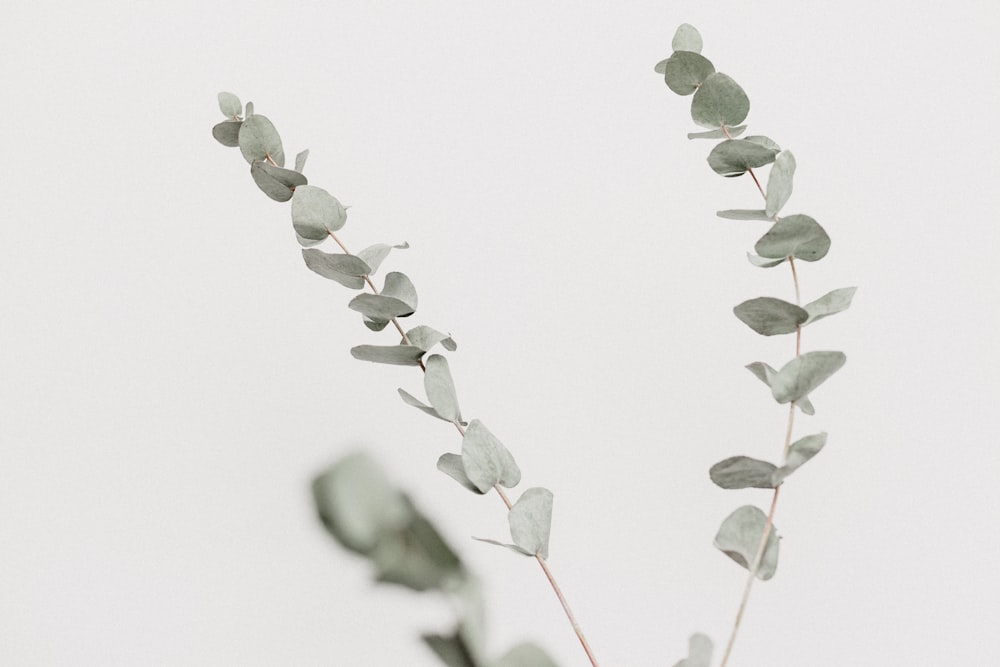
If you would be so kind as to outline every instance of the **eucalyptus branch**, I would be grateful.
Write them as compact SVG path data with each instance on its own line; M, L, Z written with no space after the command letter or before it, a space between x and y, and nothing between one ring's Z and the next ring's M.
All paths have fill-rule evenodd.
M691 118L708 131L688 134L688 139L721 139L708 156L709 167L722 176L735 177L748 173L764 200L764 208L718 211L720 218L769 222L771 226L755 245L755 253L747 256L755 267L770 268L789 262L795 293L795 304L771 297L758 297L735 306L734 314L758 334L768 336L795 333L795 356L778 370L760 361L746 367L770 388L774 400L789 407L780 466L746 456L733 456L711 466L710 479L723 489L767 488L773 490L768 514L753 505L741 506L724 520L715 538L715 546L748 571L748 577L720 667L728 663L755 579L769 580L775 573L778 557L778 541L774 518L781 487L788 476L823 449L827 433L812 434L791 442L796 408L809 416L815 413L809 394L845 364L844 353L820 351L801 354L801 331L804 326L848 308L856 288L837 289L802 307L795 259L812 262L824 258L830 247L829 235L813 218L801 214L778 216L791 195L796 162L793 155L768 137L757 135L736 139L743 134L750 105L746 93L732 78L720 72L701 54L702 38L696 29L686 23L678 28L672 42L673 54L655 66L671 90L680 95L692 95ZM713 643L702 634L692 635L688 658L679 664L684 667L709 667ZM772 164L765 189L753 169Z

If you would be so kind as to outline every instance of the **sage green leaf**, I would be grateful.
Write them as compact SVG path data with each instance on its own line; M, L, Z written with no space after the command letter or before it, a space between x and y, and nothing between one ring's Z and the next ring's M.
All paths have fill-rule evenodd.
M307 149L297 154L295 160L295 171L302 172L309 154L309 150Z
M398 272L390 272L386 276L381 294L388 298L394 298L407 304L411 308L410 312L399 316L405 317L415 312L418 302L416 290L409 278L405 274Z
M808 313L802 308L794 304L778 299L770 297L759 297L741 303L734 308L735 315L757 333L767 336L793 333L808 319Z
M556 662L542 649L533 643L522 643L511 649L498 660L495 667L558 667Z
M746 127L745 125L734 126L726 129L727 130L719 129L687 134L688 139L725 139L738 137L745 131Z
M340 269L357 270L357 266L344 258L349 258L362 262L358 258L346 255L326 253L316 249L302 249L302 255L306 265L309 269L321 276L339 283L351 289L362 289L365 281L360 277L351 274Z
M793 178L796 166L795 159L791 151L781 151L777 156L769 174L766 191L766 213L769 218L775 216L789 199L793 188Z
M724 460L712 466L710 470L710 478L718 486L725 489L763 488L774 488L773 474L778 469L774 464L744 456L735 456Z
M411 315L414 311L410 305L399 299L382 295L364 293L354 297L348 304L349 308L365 315L365 324L371 329L377 331L384 329L387 323L393 318Z
M659 61L654 67L654 71L659 74L663 75L665 72L666 63L669 58Z
M355 359L385 364L418 366L425 351L420 348L410 345L383 346L369 345L361 345L351 348L351 354Z
M832 291L820 298L805 305L804 308L810 316L805 323L807 325L831 315L844 311L850 306L857 287L849 287L847 288L840 288Z
M252 102L247 102L245 109L244 120L248 119L255 115L254 112L254 106Z
M474 651L459 631L455 635L449 636L426 634L421 637L428 646L444 663L448 667L485 667L485 665L474 658Z
M818 453L825 445L828 434L824 432L801 438L790 445L786 459L785 464L772 473L772 481L775 487L782 483L791 474Z
M822 227L812 218L806 215L797 214L787 216L778 220L764 236L755 245L755 252L762 257L776 259L790 256L807 261L817 261L826 255L830 247L830 238Z
M708 163L715 172L723 176L738 175L745 173L749 169L759 167L773 162L777 152L744 139L734 139L721 142L715 146L708 156Z
M672 40L672 49L675 51L688 51L698 53L702 50L703 43L702 38L698 30L690 24L684 23L678 27Z
M714 129L724 126L737 126L745 120L749 111L749 100L742 88L731 77L719 72L707 76L695 93L692 102L691 112L694 122L703 127Z
M775 400L782 404L798 400L807 396L835 372L845 364L846 357L842 352L834 351L812 351L797 357L786 364L771 379L771 389Z
M520 555L531 557L535 555L516 545L502 542L500 541L487 538L483 538L472 536L472 539L483 542L506 548Z
M424 325L419 325L406 332L406 337L410 344L419 347L427 352L440 342L448 351L453 351L457 349L457 345L451 337L428 326Z
M753 362L745 367L750 371L770 388L772 384L774 377L777 373L774 369L767 364L762 362ZM796 401L796 406L805 414L810 415L814 415L814 408L808 397L804 397Z
M237 147L239 144L239 133L242 121L227 120L217 124L213 127L212 132L213 137L221 144L228 147Z
M270 120L261 115L252 115L248 112L247 117L242 124L239 133L239 145L241 152L249 164L258 161L265 161L268 157L279 167L284 167L284 155L280 137ZM252 108L248 102L248 109Z
M689 637L689 644L688 657L676 663L674 667L710 667L713 650L713 644L710 638L703 634L699 633L695 633Z
M356 254L367 262L371 268L370 275L373 275L378 269L382 262L392 249L405 249L409 248L408 242L398 245L376 244L368 247Z
M355 453L342 458L326 472L315 479L312 486L314 501L320 518L329 532L347 549L363 555L371 554L386 533L402 530L411 522L414 513L412 507L392 485L380 467L364 453Z
M779 145L769 137L761 135L752 135L745 137L745 140L759 145L770 150L772 150L776 153L782 151Z
M706 78L716 71L714 66L707 58L695 52L680 50L673 53L667 60L664 67L664 75L667 86L674 92L682 96L694 93Z
M370 269L366 262L356 256L339 253L325 253L321 251L312 251L322 257L322 261L326 267L341 274L345 274L352 277L361 277L367 275ZM304 250L302 254L306 254Z
M292 198L291 213L293 226L297 234L307 239L314 240L325 240L330 232L335 232L342 228L346 222L346 211L340 202L325 190L315 186L306 185L297 187Z
M766 523L766 515L759 508L747 505L737 509L724 520L714 540L714 545L733 560L746 569L750 571L760 545ZM767 538L764 553L755 576L763 581L773 577L777 566L779 546L776 527L772 525Z
M260 189L268 196L275 201L284 202L290 200L297 188L306 185L307 181L305 176L296 171L275 167L265 162L254 162L251 166L251 176Z
M376 579L381 582L399 584L417 591L436 589L449 590L466 576L457 556L430 522L413 509L411 519L402 530L389 532L381 536L375 548L369 555L376 569Z
M786 262L788 257L777 258L779 259L767 258L761 257L748 252L747 257L752 265L764 268L770 268Z
M217 97L220 110L226 118L236 119L242 114L242 105L239 97L232 93L226 92L219 92Z
M296 239L301 246L305 248L310 248L315 246L320 245L325 241L325 239L319 240L307 239L295 232Z
M436 418L446 421L450 421L441 416L434 408L425 404L401 388L397 390L403 401L408 404Z
M462 421L455 388L446 358L437 354L429 356L425 363L426 369L424 376L424 384L429 402L439 415L445 419L452 422Z
M363 324L369 329L376 332L382 331L389 324L389 320L387 320L369 317L368 315L363 315Z
M508 517L513 543L532 555L537 555L544 559L548 558L548 544L550 535L553 495L548 489L537 487L526 489L512 507Z
M461 456L453 453L445 453L440 456L437 462L437 469L451 477L464 487L477 494L484 494L469 479L465 471Z
M717 216L727 219L740 220L771 220L771 216L767 216L765 210L731 209L725 210L717 211Z
M501 442L477 419L472 419L469 424L462 441L462 458L467 478L484 494L497 484L510 488L516 486L520 480L521 473L511 454Z

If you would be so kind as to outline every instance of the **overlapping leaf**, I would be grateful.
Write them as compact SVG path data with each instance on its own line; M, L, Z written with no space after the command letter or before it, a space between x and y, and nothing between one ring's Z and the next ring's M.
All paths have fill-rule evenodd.
M304 175L296 171L273 166L265 162L254 162L251 166L251 176L260 189L268 196L275 201L284 202L292 198L296 189L307 184L307 180Z
M749 99L741 87L731 77L719 72L715 72L705 78L693 97L691 110L692 118L697 125L715 130L723 126L737 126L745 120L749 111Z
M406 332L406 337L410 344L418 347L426 351L430 350L436 345L440 343L446 350L453 351L457 349L456 343L450 336L425 325L420 325L411 329Z
M478 419L472 419L469 424L462 441L462 457L463 467L468 478L480 492L485 493L498 484L510 488L515 486L520 482L521 473L511 454L501 442Z
M291 215L294 229L297 234L305 239L321 241L327 238L330 232L335 232L342 228L346 222L346 210L339 201L325 190L315 186L306 185L296 188L292 198Z
M240 128L238 142L242 154L249 163L270 159L279 167L284 167L285 158L280 137L270 120L262 115L251 115L252 108L249 102L247 108L247 116Z
M822 227L812 218L806 215L797 214L787 216L778 220L764 236L755 245L755 252L762 257L772 259L793 257L807 261L817 261L826 255L830 247L830 238Z
M402 273L395 272L387 274L384 287L381 294L360 294L349 302L348 307L363 314L368 322L380 323L382 329L393 317L403 317L411 315L415 312L417 304L416 291L409 279Z
M769 164L774 161L776 153L774 150L744 139L730 139L717 144L710 153L708 157L708 162L711 168L717 173L724 176L734 176L744 174L747 170Z
M807 396L816 388L844 365L847 357L840 351L811 351L795 358L786 364L771 379L770 386L775 400L782 404L799 400Z
M773 380L777 373L777 371L767 364L762 362L754 362L745 366L751 372L771 389ZM809 398L805 396L796 401L796 405L804 414L811 415L815 413L814 407Z
M424 376L425 390L430 404L441 417L449 421L461 422L461 415L456 392L448 364L447 359L441 355L435 354L427 358Z
M856 287L850 287L833 290L822 297L805 305L804 308L809 315L808 320L804 323L807 325L829 316L846 310L851 304Z
M392 249L405 249L409 248L408 242L399 245L377 244L368 247L357 253L357 256L363 259L371 268L370 275L373 275L378 269L383 261Z
M213 137L221 144L228 147L235 147L239 146L239 134L242 121L227 120L215 125L212 130Z
M333 253L328 253L315 249L303 249L301 252L306 265L310 270L326 278L337 282L352 289L362 289L365 281L360 276L365 274L356 272L367 268L367 264L355 256Z
M750 570L753 564L760 545L766 523L766 515L759 508L748 505L739 508L725 518L715 537L714 543L716 547L744 568ZM766 545L755 577L766 581L773 577L777 567L779 546L776 527L772 525L767 536Z
M684 50L674 52L665 62L663 67L665 82L672 91L680 95L689 95L695 92L708 76L715 72L713 64L706 58L698 53Z

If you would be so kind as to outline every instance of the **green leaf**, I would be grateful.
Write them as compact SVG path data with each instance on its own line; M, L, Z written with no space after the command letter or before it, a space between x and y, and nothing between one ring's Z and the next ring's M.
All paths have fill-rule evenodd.
M349 260L356 260L362 263L360 259L347 255L326 253L316 249L302 249L302 256L308 268L319 275L353 289L361 289L364 285L364 279L342 270L355 271L360 267Z
M411 519L403 529L386 533L379 540L376 547L369 556L375 565L377 581L402 585L417 591L435 589L450 590L466 576L457 556L430 522L413 509Z
M483 538L472 536L472 539L483 542L506 548L520 555L533 558L534 554L533 554L516 545L503 542L487 538Z
M410 312L399 316L407 316L415 312L418 302L417 294L415 288L410 280L405 274L398 272L391 272L386 275L383 289L381 294L386 297L397 299L409 305L411 309Z
M706 78L716 71L713 64L706 58L698 53L681 50L673 53L667 60L664 66L664 76L667 86L674 92L680 95L689 95L695 92Z
M440 456L437 463L437 469L451 477L464 487L473 492L480 495L486 492L478 489L467 476L461 456L453 453L445 453Z
M734 308L735 315L757 333L767 336L793 333L808 319L808 314L803 308L782 300L770 297L759 297L741 303Z
M766 515L759 508L747 505L737 509L724 520L714 540L714 545L729 557L747 570L751 568L759 547L766 523ZM776 527L772 525L767 537L765 550L756 574L757 579L767 580L773 577L777 566L779 546Z
M377 244L370 246L357 253L357 256L363 259L372 268L369 275L373 275L378 269L382 262L392 249L405 249L409 248L408 242L397 245Z
M771 228L755 245L755 252L762 257L776 259L790 256L807 261L817 261L826 255L830 247L830 238L822 227L812 218L806 215L796 214L779 219Z
M325 240L330 232L334 232L342 228L346 222L346 211L339 201L322 188L306 185L297 187L292 198L291 213L293 226L297 234L307 239L314 240Z
M427 352L439 343L446 349L450 351L456 350L457 346L453 339L448 335L440 332L426 325L419 325L406 332L406 337L410 344L419 347Z
M459 631L453 635L449 636L426 634L421 637L431 650L449 667L486 667L475 659L473 649Z
M765 268L770 268L781 264L787 261L787 257L784 257L776 259L761 257L748 252L747 257L751 264L758 267Z
M425 404L401 388L397 390L403 401L408 404L436 418L446 421L451 421L441 416L434 408Z
M689 637L689 644L688 657L676 663L674 667L710 667L713 650L713 644L710 638L703 634L699 633L695 633Z
M558 667L556 663L539 647L532 643L522 643L511 649L501 657L495 665L495 667Z
M737 126L745 120L749 111L749 100L742 88L731 77L719 72L707 76L695 93L692 102L691 112L694 122L703 127L714 129L724 126Z
M786 150L778 154L770 171L766 191L766 213L769 218L775 216L789 199L793 188L793 178L796 166L795 158L791 152Z
M752 135L745 137L745 140L754 143L777 153L781 151L780 146L774 141L767 136L759 135Z
M284 155L280 137L270 120L261 115L250 115L249 110L247 116L242 124L239 133L239 145L241 152L249 164L258 161L265 161L268 157L279 167L284 167ZM249 102L247 110L251 109Z
M786 459L785 464L772 473L772 481L775 487L782 483L787 477L817 454L825 445L828 434L824 432L801 438L790 445Z
M548 558L548 544L550 535L553 494L547 488L535 487L525 490L509 512L508 517L513 543L526 552L544 559Z
M497 484L510 488L516 486L520 480L521 473L511 454L497 438L478 419L472 419L469 424L462 441L462 459L467 478L484 494Z
M710 478L718 486L725 489L763 488L774 488L773 475L777 468L774 464L744 456L735 456L724 460L712 466L710 470Z
M413 308L405 302L395 298L382 295L369 294L365 293L355 297L349 302L348 307L364 315L366 325L373 330L381 331L392 318L410 315L414 312Z
M812 351L797 357L786 364L773 377L771 381L771 389L775 400L782 404L798 400L807 396L835 372L845 364L846 357L842 352L832 351Z
M807 325L831 315L844 311L851 305L852 300L857 288L855 287L835 289L822 297L805 305L804 308L809 315L805 325Z
M382 331L388 324L390 320L376 319L371 318L367 315L363 315L363 324L369 329L376 332Z
M213 127L212 132L213 137L221 144L228 147L237 147L239 144L239 131L243 121L234 121L230 120L219 123Z
M772 150L743 139L734 139L721 142L715 146L708 156L708 162L710 166L716 173L726 176L744 174L747 170L768 164L774 161L776 153Z
M309 150L307 149L297 154L295 160L295 171L302 172L309 154Z
M242 114L242 105L239 97L234 94L227 92L219 92L217 97L220 110L226 118L236 119Z
M726 129L727 130L719 129L687 134L687 139L725 139L738 137L745 131L746 127L745 125L734 126Z
M426 361L426 371L424 375L424 384L428 399L431 405L440 416L448 421L461 422L461 416L454 384L450 372L447 360L441 355L433 354Z
M264 162L254 162L251 166L251 176L260 189L268 196L275 201L284 202L291 199L296 189L306 185L307 181L306 177L298 172L273 166Z
M351 353L354 358L360 360L386 364L419 366L421 357L426 352L420 348L410 345L383 346L369 345L360 345L352 348Z
M326 239L319 240L309 239L304 238L296 232L294 232L297 240L302 247L307 248L313 247L322 244Z
M675 51L688 51L698 53L702 50L703 43L701 35L696 28L689 24L685 23L678 27L672 40L672 49Z
M247 102L245 109L244 120L248 119L255 115L254 112L254 106L252 102Z
M772 367L762 362L753 362L745 367L750 371L770 388L772 384L774 377L777 373ZM796 402L796 406L799 407L804 414L810 415L814 415L814 409L808 397L803 397Z
M763 210L731 209L725 210L717 211L717 216L727 219L740 220L769 220L772 218Z

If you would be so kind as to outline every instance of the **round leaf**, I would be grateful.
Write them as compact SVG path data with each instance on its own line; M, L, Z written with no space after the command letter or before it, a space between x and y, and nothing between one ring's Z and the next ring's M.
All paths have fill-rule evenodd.
M242 105L238 96L228 92L219 92L217 97L220 110L225 117L234 119L240 116L242 112Z
M695 93L692 102L691 112L694 122L701 126L713 129L723 126L737 126L745 120L749 111L749 100L742 88L731 77L719 72L707 76Z
M553 494L548 489L538 487L526 489L507 515L514 544L530 554L546 559L548 555L548 544L550 535Z
M667 86L674 92L680 95L689 95L695 92L705 79L715 71L713 64L706 58L698 53L687 51L676 51L666 61L664 67L664 75Z
M765 258L777 259L791 256L806 261L817 261L826 255L830 247L830 238L822 227L812 218L806 215L797 214L784 217L777 221L765 235L758 240L755 246L756 253Z
M274 201L285 202L292 198L294 191L307 183L306 177L298 172L273 166L265 162L254 162L251 166L251 176L260 189Z
M703 46L703 40L698 30L690 24L684 23L678 27L672 40L672 47L674 51L686 51L700 53Z
M241 152L249 164L258 161L264 161L269 157L279 168L284 166L284 154L280 138L275 128L269 119L262 115L250 115L248 110L247 119L242 123L239 134L239 145Z
M766 522L766 515L759 508L749 505L738 508L724 520L714 540L714 545L745 569L750 569L758 551ZM767 537L765 549L756 574L758 579L767 580L773 577L777 566L779 545L776 527L772 525Z
M724 460L712 466L710 470L710 479L719 487L726 489L763 488L774 488L775 484L772 478L777 467L771 463L744 456L736 456Z
M816 388L844 365L847 357L840 351L812 351L797 357L786 364L771 379L771 389L775 400L782 404L798 400L807 396Z
M346 222L346 211L339 201L325 190L315 186L306 185L296 188L292 198L291 213L292 220L296 233L304 238L312 240L324 240L330 232L336 231L343 227Z
M212 132L214 138L223 145L229 147L235 147L239 145L239 134L242 121L234 121L230 120L219 123L213 127Z
M766 165L774 161L776 152L752 142L743 139L725 140L716 145L710 153L707 159L710 166L717 173L724 176L731 176L743 174L749 169Z
M485 493L498 483L506 487L511 488L519 483L521 473L512 456L503 444L477 419L470 421L462 442L462 460L468 478L481 492Z
M808 319L808 312L795 304L771 297L759 297L744 302L734 307L734 312L737 317L756 332L766 336L793 333Z

